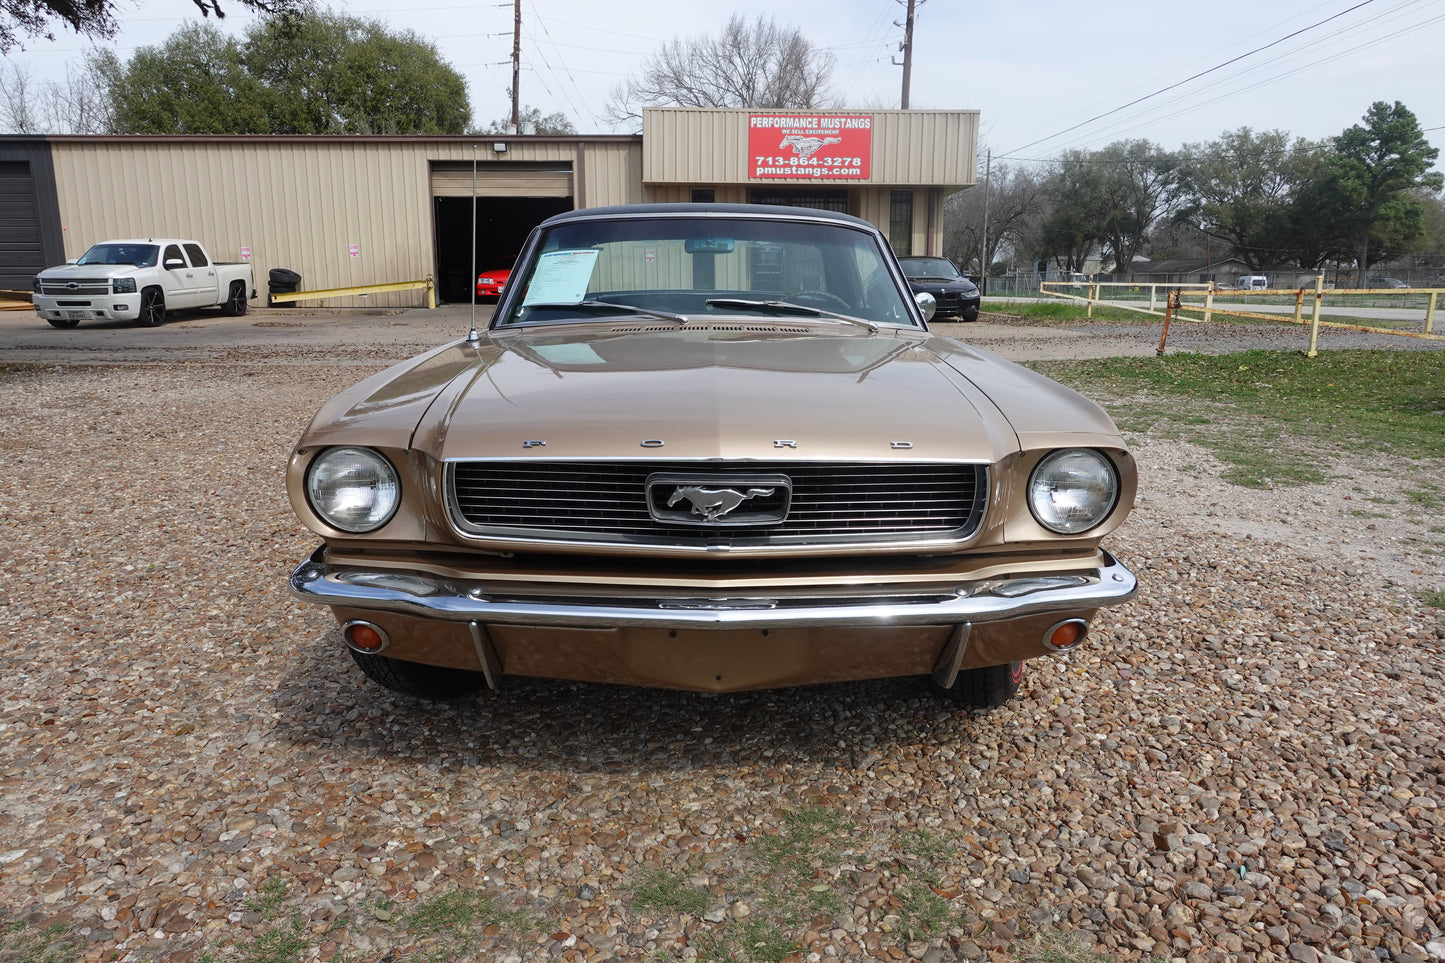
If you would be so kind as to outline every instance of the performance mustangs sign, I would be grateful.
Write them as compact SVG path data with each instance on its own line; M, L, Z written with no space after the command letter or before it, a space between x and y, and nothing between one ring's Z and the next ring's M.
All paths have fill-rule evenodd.
M809 114L751 114L749 118L749 179L770 179L862 180L870 177L872 115Z

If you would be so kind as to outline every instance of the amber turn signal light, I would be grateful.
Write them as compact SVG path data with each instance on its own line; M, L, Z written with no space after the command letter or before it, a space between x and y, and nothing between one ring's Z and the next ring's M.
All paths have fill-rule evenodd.
M342 633L345 640L352 649L365 654L377 654L389 646L389 638L383 629L376 625L366 621L354 620L346 623L342 628Z
M1088 623L1082 619L1068 619L1053 626L1044 634L1043 641L1046 648L1058 652L1066 651L1082 643L1088 634Z

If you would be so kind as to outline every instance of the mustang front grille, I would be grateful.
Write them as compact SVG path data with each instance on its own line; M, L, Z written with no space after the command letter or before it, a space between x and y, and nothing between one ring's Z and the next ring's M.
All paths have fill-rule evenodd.
M961 541L973 535L981 523L988 490L986 465L897 463L839 464L756 462L726 464L687 462L513 462L478 460L449 463L446 475L446 499L453 523L466 535L529 539L541 542L620 542L657 545L744 546L870 543L940 539ZM750 525L722 517L713 522L686 514L687 502L663 519L649 502L649 479L680 486L679 478L695 486L753 492L766 476L780 476L792 485L788 503L771 494L741 504L735 517L746 518L749 509L787 505L785 517Z

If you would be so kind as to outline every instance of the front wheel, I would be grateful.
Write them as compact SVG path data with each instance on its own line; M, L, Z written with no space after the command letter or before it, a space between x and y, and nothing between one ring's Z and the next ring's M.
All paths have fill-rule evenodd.
M142 326L153 327L161 325L165 321L166 310L163 292L156 288L147 288L142 293L137 321Z
M977 306L970 306L963 309L961 315L961 320L967 323L977 322L980 314L980 308Z
M229 290L227 299L222 303L222 313L227 316L238 317L246 314L248 307L248 301L244 282L238 281L232 284Z
M59 329L72 329L78 326L80 319L52 318L47 318L49 325Z
M403 694L434 701L454 699L477 691L485 687L485 676L479 672L436 666L393 659L382 656L360 653L353 649L348 649L354 661L370 680L387 689Z
M1019 689L1023 676L1023 662L1013 662L1007 664L969 669L960 672L952 688L944 691L960 705L975 708L997 708L1013 697Z

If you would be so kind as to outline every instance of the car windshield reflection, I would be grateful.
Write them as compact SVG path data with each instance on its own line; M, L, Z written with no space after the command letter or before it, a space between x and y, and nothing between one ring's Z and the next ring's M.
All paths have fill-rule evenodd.
M687 323L744 315L778 315L879 326L918 327L913 308L890 268L887 255L871 233L847 225L755 218L650 217L565 222L546 229L526 261L513 273L507 304L493 326L595 320L609 315L645 315Z

